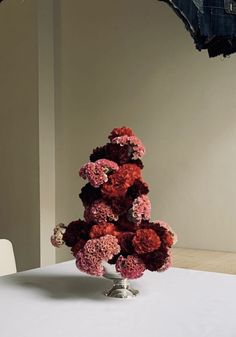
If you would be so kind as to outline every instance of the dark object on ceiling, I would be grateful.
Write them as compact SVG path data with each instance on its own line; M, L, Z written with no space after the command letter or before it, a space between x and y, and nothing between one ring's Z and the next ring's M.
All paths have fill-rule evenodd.
M196 47L199 51L206 49L208 50L209 57L214 57L222 54L224 57L236 52L236 0L158 0L163 1L168 4L181 19L194 40Z

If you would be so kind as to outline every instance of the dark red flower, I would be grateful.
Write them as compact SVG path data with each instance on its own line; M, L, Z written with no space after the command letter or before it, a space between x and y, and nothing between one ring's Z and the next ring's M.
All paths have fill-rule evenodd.
M111 142L114 138L126 135L129 136L135 136L134 131L133 133L132 129L126 127L122 127L120 128L114 128L111 132L108 138L109 138Z
M104 236L108 234L113 235L115 236L116 232L116 228L114 224L110 223L100 223L102 224L97 224L93 225L91 229L89 234L90 238L95 239L93 238L98 238L102 236Z
M79 195L80 199L81 199L84 206L86 206L90 205L96 200L100 199L101 197L101 192L99 188L96 188L90 185L92 184L88 183L83 187L82 186L81 192Z
M120 215L124 214L125 213L132 207L133 201L131 197L125 197L123 198L114 198L110 199L111 205L114 212Z
M113 256L113 258L108 261L108 263L113 265L116 264L117 260L119 257L120 255L121 257L121 253L118 254Z
M135 223L130 221L125 217L127 216L121 216L117 222L117 226L120 231L123 231L134 232L138 229L138 225Z
M124 256L131 255L134 253L134 249L132 241L134 237L135 233L131 232L119 232L117 235L118 240L121 248L121 254Z
M140 169L143 169L144 168L143 161L142 163L141 159L137 159L135 160L129 160L128 163L132 163L137 165Z
M104 146L95 148L93 151L93 152L90 156L90 161L93 162L97 161L99 159L104 159L102 158L110 159L106 157L106 145Z
M89 232L91 227L92 226L87 223L86 222L79 219L79 220L71 222L67 227L65 232L63 236L63 239L66 245L70 247L72 247L77 244L80 239L87 240L89 239Z
M101 147L97 147L90 156L90 162L94 162L100 159L106 159L111 160L115 162L120 165L126 163L130 160L131 160L132 152L130 146L128 145L121 146L118 144L107 143L107 144ZM139 162L138 165L136 166L139 166Z
M86 244L86 240L80 239L79 239L77 243L71 248L71 251L74 257L76 257L77 253L81 250L82 250L85 244Z
M165 251L164 249L162 250L157 250L153 252L146 254L142 255L142 259L144 262L147 269L151 271L158 271L165 263L168 257L168 253L166 249Z
M142 195L148 194L149 191L148 186L146 183L141 180L136 179L133 185L127 190L127 194L125 194L133 199L133 200Z
M122 146L118 144L116 144L108 143L106 146L106 153L107 159L109 159L115 162L120 165L127 163L130 159L132 155L132 153L130 145L126 145Z
M149 221L142 221L142 222L139 227L143 229L151 229L155 231L157 235L161 238L162 241L164 237L164 236L167 232L167 230L158 223L151 222Z
M161 241L159 237L154 230L150 229L138 229L133 239L133 245L135 249L135 250L138 254L142 254L151 252L159 248L161 244Z

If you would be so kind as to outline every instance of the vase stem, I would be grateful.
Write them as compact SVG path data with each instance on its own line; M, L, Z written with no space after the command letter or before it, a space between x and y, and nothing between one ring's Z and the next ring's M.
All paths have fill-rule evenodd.
M124 279L120 278L121 279L112 279L113 283L113 285L111 289L107 291L104 292L105 295L109 297L122 298L131 298L136 297L136 296L139 292L131 287L129 283L128 279Z

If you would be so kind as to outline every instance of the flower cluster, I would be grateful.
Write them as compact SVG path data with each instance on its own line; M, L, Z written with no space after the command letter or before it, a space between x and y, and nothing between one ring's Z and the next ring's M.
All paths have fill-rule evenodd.
M177 239L172 229L163 221L151 221L151 203L148 196L149 190L147 183L143 181L141 173L143 167L142 158L145 152L145 148L141 141L129 127L114 128L108 137L109 142L103 146L96 148L90 156L90 161L81 167L79 174L83 179L87 179L88 183L83 187L79 195L84 207L84 220L71 221L68 226L60 225L55 227L51 240L54 246L59 247L64 243L69 247L76 260L76 266L82 271L91 275L102 276L105 271L103 265L104 261L115 265L117 271L122 277L132 279L141 277L145 270L162 272L169 268L172 262L171 248Z
M114 221L118 220L118 216L113 210L111 206L105 201L101 199L95 201L89 206L85 207L84 216L85 220L90 223L98 223L110 221Z
M132 136L124 135L112 139L112 143L118 144L122 146L127 145L129 145L131 149L132 155L132 159L134 159L134 160L142 158L145 153L145 148L140 139L135 136Z
M64 243L63 236L64 233L66 228L64 224L60 223L61 224L56 225L53 231L53 234L50 239L53 246L57 248L61 247Z
M147 195L141 195L134 200L132 207L129 212L129 215L131 219L131 221L135 222L139 224L143 221L141 220L148 220L150 219L151 211L151 203Z
M117 197L124 197L129 187L132 186L136 179L139 179L141 175L141 171L139 167L137 165L133 164L123 164L119 169L118 171L114 173L109 176L108 182L104 183L101 189L102 193L104 197L112 198Z
M103 184L103 183L108 181L108 175L106 175L110 172L116 171L120 168L119 167L115 162L105 159L100 159L95 162L95 163L91 162L87 163L88 164L83 165L79 172L79 175L84 179L88 179L89 183L94 187L96 188Z
M83 249L78 252L76 256L76 264L79 269L84 272L97 276L102 276L104 272L104 268L102 265L103 261L107 261L111 259L115 255L117 255L120 251L120 247L118 244L118 240L112 235L105 235L105 236L95 239L88 240Z

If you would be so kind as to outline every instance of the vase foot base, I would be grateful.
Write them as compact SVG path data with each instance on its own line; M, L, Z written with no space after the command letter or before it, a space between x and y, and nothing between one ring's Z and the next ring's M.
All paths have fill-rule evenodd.
M119 298L132 298L136 297L139 292L139 291L134 289L130 287L125 287L125 288L114 286L111 289L104 292L104 295L108 297Z

